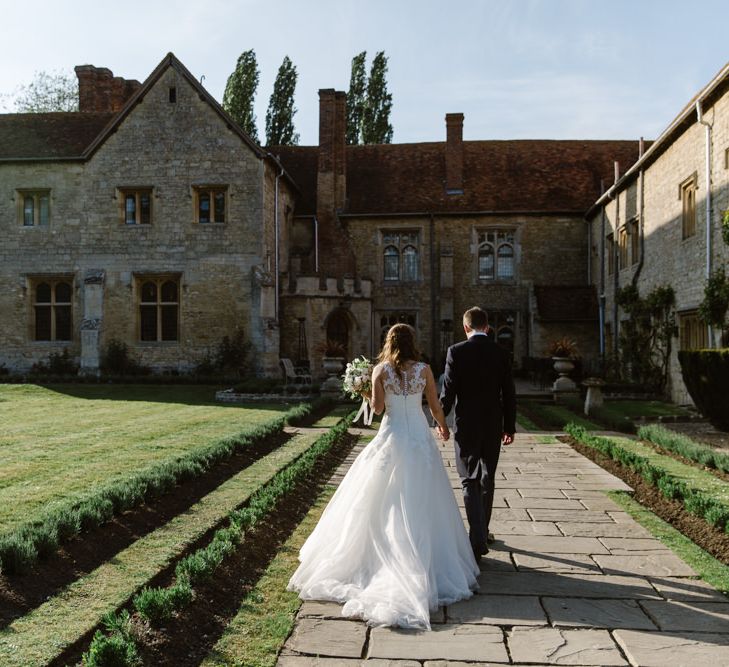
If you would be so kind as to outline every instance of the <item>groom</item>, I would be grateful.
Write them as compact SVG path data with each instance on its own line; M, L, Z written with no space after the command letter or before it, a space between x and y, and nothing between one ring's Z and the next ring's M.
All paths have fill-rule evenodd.
M452 346L447 351L446 364L440 400L447 416L456 402L455 439L456 463L463 490L465 508L470 529L469 536L476 560L488 552L488 543L494 540L488 530L493 504L495 476L501 444L512 444L515 431L516 403L510 356L487 336L488 320L486 312L475 306L463 314L463 325L467 340Z

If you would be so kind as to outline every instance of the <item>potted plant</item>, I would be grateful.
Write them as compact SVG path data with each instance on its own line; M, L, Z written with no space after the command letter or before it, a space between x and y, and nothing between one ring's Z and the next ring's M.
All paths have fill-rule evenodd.
M574 391L576 387L575 383L569 378L569 374L574 368L573 360L577 354L577 346L575 341L566 337L562 337L551 342L549 346L548 351L554 362L554 370L558 373L559 377L554 381L553 388L554 391Z

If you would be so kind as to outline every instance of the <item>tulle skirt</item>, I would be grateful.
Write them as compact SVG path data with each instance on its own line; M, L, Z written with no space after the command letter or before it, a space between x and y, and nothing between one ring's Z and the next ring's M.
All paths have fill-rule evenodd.
M289 582L288 589L298 591L301 598L343 602L342 616L360 618L372 625L430 629L430 611L471 596L477 587L478 567L433 435L421 411L418 418L394 422L385 416L378 434L357 457L326 508L319 522L300 551L300 565Z

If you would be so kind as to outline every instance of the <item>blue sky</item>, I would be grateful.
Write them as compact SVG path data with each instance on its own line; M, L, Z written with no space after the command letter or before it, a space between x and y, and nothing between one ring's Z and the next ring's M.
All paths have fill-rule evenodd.
M296 125L304 145L318 142L318 88L348 89L351 57L364 49L370 57L384 49L389 58L389 86L393 96L394 142L442 141L445 136L444 113L465 113L465 139L537 138L655 138L688 101L729 59L727 32L729 5L725 0L706 0L697 4L674 0L449 0L307 0L157 0L116 2L77 0L63 2L0 0L4 31L0 46L0 93L9 94L32 79L35 70L71 70L75 64L91 64L110 68L116 75L144 80L168 51L174 52L219 101L239 53L255 48L262 75L256 103L260 137L264 136L265 112L276 71L287 54L299 70Z

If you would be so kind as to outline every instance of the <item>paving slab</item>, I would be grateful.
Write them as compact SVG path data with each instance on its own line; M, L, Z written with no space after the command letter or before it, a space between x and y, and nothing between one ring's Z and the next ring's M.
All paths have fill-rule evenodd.
M507 547L514 551L539 554L550 553L573 554L604 554L609 555L609 551L598 539L591 537L543 536L524 536L512 535L505 538L504 542Z
M658 553L656 554L649 554L626 556L608 555L595 555L594 559L606 574L631 575L644 576L648 575L679 576L696 576L696 572L675 554L671 553Z
M428 660L456 660L509 663L501 629L493 626L472 624L434 626L430 632L377 627L372 630L369 643L368 656L374 658Z
M571 522L588 523L597 522L614 524L615 522L607 512L582 510L569 510L569 511L553 509L531 509L527 511L533 520L538 521Z
M729 598L713 587L702 580L686 578L660 577L659 578L649 577L650 582L664 598L672 600L685 601L711 601L726 602Z
M559 481L544 479L545 480L533 479L526 480L516 479L500 480L496 482L496 489L505 489L509 488L516 489L570 489L574 490L574 488L568 480Z
M531 662L555 665L594 665L602 667L617 665L622 666L628 664L622 656L608 631L595 629L575 630L564 630L556 628L543 628L516 627L506 636L512 658L515 663Z
M514 553L514 557L519 571L537 571L566 573L575 572L594 573L599 574L601 573L599 568L591 557L587 555L552 554L536 555L518 553Z
M693 633L685 632L675 633L626 630L615 630L614 637L632 664L644 667L697 667L707 665L722 667L726 665L729 652L729 635L713 633Z
M326 656L342 658L360 658L365 644L366 632L366 625L360 622L345 620L329 620L310 618L300 618L296 624L293 632L284 646L286 650L317 656Z
M729 602L689 602L667 601L643 601L642 606L662 631L687 631L721 633L729 634Z
M555 498L508 498L509 507L513 508L536 509L576 510L585 510L580 501L563 498L559 499Z
M518 489L518 493L524 498L534 498L557 499L564 499L570 496L566 496L562 489L528 488Z
M510 551L504 549L497 541L497 545L492 545L488 554L482 557L480 564L480 568L482 572L487 572L491 573L498 572L515 572L516 568L512 560Z
M633 600L568 598L559 598L543 597L542 603L553 626L615 629L617 628L655 630L656 626L646 614L638 603Z
M514 596L476 595L471 598L447 607L446 624L460 623L498 625L544 625L548 624L547 617L536 596Z
M487 580L482 587L482 593L508 595L529 595L563 597L605 598L620 599L662 599L648 581L639 577L627 576L576 574L561 574L546 572L524 572L510 573L506 572Z
M420 667L421 663L416 661L408 660L370 660L314 657L306 656L282 655L277 662L277 667Z
M530 521L531 518L525 509L494 508L492 514L492 520L497 521Z
M490 524L490 530L498 537L508 535L548 535L557 536L562 535L554 522L536 521L502 521L492 520Z
M610 552L611 555L620 555L643 554L653 552L671 552L663 543L656 539L652 538L628 538L601 536L600 541Z
M653 539L652 534L637 523L631 524L617 524L611 521L605 522L562 521L563 517L558 519L556 524L562 533L569 536L614 537L618 538L623 537L649 538Z

